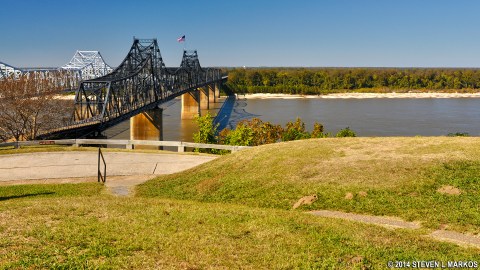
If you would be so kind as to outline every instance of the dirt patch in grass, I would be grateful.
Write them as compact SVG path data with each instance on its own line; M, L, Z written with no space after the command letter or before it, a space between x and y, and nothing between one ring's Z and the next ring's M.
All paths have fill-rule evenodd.
M462 193L461 190L455 187L448 185L444 186L440 187L442 188L437 189L437 193L438 192L442 194L453 195L460 195Z
M218 189L222 185L220 181L218 179L214 178L211 178L200 181L196 186L196 188L198 192L204 194L202 193L212 192Z
M368 195L367 192L363 191L359 191L358 194L359 197L366 197Z

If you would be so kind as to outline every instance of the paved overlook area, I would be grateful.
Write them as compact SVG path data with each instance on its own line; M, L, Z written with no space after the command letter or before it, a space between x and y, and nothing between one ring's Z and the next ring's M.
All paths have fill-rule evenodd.
M4 155L0 156L0 184L57 183L68 183L97 181L98 152L94 151L80 152L51 152ZM128 195L131 187L146 181L158 175L176 173L199 165L217 158L213 156L178 154L134 153L130 152L103 152L107 167L107 178L106 185L115 195Z

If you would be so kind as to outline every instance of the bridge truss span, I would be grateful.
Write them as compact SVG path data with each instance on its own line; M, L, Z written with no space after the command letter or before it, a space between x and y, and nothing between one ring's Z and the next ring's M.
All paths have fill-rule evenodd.
M166 67L160 53L159 47L156 39L135 39L127 55L120 65L107 75L81 82L75 97L75 105L72 124L44 136L57 135L64 137L79 137L83 134L90 132L100 132L137 114L156 107L160 104L183 94L222 80L220 69L214 68L201 68L197 51L184 51L180 67L176 68Z
M22 75L22 70L19 69L2 62L0 62L0 80L8 77L13 76L16 78L17 78Z
M69 63L61 67L62 70L76 71L78 77L76 81L79 81L91 79L106 75L112 71L112 68L107 64L105 62L99 51L78 51L78 49L72 58Z

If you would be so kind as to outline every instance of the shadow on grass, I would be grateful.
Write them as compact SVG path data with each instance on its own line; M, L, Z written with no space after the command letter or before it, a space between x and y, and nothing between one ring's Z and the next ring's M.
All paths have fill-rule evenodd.
M42 192L40 193L35 193L29 194L17 195L2 197L0 197L0 201L3 201L12 199L16 199L30 197L36 196L47 195L55 194L55 192Z

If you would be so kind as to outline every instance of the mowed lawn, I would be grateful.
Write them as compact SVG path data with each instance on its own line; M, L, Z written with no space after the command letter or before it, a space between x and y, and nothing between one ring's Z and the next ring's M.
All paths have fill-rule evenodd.
M47 268L78 269L284 269L384 269L389 261L404 260L479 261L480 249L463 247L434 240L424 235L440 226L453 230L475 234L479 232L478 204L480 159L480 140L476 138L436 138L348 138L309 140L263 146L224 156L193 169L181 173L159 177L138 187L134 197L117 197L110 195L102 185L97 183L50 185L32 185L0 186L0 269ZM303 212L312 209L333 209L352 212L396 216L421 222L425 228L416 230L396 230L337 219L316 217ZM320 199L311 205L292 210L292 206L301 196L317 193ZM458 195L441 194L436 189L446 185L457 187L462 192ZM354 194L352 199L344 198L348 192ZM358 195L362 190L367 196Z
M46 268L77 269L81 268L94 269L272 269L373 269L384 268L389 260L416 260L420 259L453 260L474 260L478 254L478 249L468 249L451 244L438 242L420 235L421 231L390 230L375 226L312 216L295 211L245 206L225 203L208 203L155 198L124 198L107 195L102 186L95 183L82 184L0 186L0 265L2 269L29 269Z

